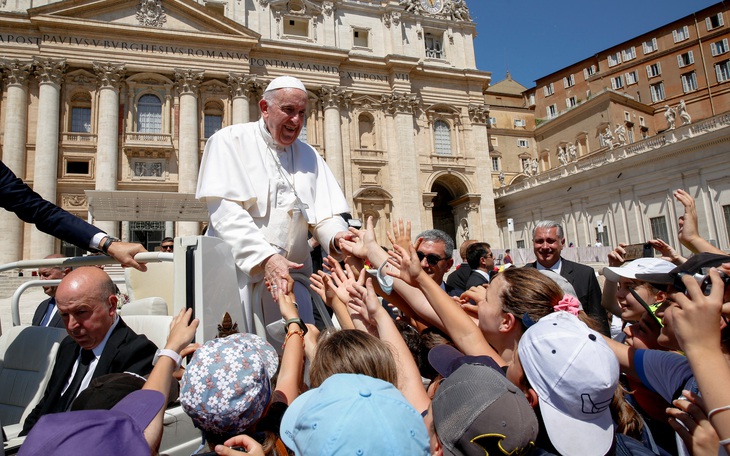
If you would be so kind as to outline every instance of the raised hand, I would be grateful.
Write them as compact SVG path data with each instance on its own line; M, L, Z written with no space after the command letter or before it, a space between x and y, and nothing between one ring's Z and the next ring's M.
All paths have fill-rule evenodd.
M415 246L411 245L406 249L396 244L394 246L394 251L390 251L388 262L391 267L386 270L387 274L391 276L402 280L413 287L417 287L417 278L423 271L417 253L417 249L420 245L423 239L418 239Z
M676 265L680 265L686 261L686 258L682 257L675 249L664 241L660 239L655 239L647 241L656 250L662 255L661 259L668 261Z
M351 235L350 239L346 238L340 239L340 249L345 253L361 259L367 259L368 249L377 245L372 216L369 216L366 223L366 228L358 230L352 227L349 228Z

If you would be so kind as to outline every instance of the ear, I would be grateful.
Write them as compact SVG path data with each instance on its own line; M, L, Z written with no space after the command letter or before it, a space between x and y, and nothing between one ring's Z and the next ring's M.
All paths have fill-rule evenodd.
M69 274L72 270L72 268L68 267L63 269L63 274L65 275Z
M565 245L566 239L564 238L562 238L561 243L561 245Z
M437 435L436 438L433 453L432 451L431 456L443 456L443 447L441 442Z
M665 291L659 290L656 295L655 298L655 302L663 302L666 300L667 296L667 292Z
M512 330L518 322L517 321L515 316L511 313L507 312L502 312L502 320L500 323L499 331L504 332L508 332Z
M526 393L525 391L525 395L530 405L533 409L535 408L539 405L538 396L534 389L531 388L530 387Z
M268 104L266 100L262 98L259 102L259 107L262 113L268 114Z
M452 259L454 258L449 258L446 263L447 267L447 271L451 269L453 265L454 260Z
M113 294L109 296L107 300L107 304L109 305L109 310L110 314L112 314L116 313L118 303L118 299L117 295Z

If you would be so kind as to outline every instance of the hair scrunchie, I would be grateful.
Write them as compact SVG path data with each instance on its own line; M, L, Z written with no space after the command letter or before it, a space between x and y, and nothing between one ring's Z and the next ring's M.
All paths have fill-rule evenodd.
M577 316L580 309L580 301L575 297L569 294L565 294L558 304L553 307L554 311L565 311Z

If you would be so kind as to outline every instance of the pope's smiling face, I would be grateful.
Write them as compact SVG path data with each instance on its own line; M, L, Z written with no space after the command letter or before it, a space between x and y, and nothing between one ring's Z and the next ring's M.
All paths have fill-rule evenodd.
M307 94L301 90L293 88L281 88L273 91L266 95L260 102L260 107L265 124L269 132L276 143L282 146L289 146L298 138L305 121L307 102Z

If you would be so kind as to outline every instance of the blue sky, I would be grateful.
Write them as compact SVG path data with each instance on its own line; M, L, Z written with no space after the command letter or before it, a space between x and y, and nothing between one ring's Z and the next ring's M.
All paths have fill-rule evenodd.
M477 67L481 70L492 72L492 83L503 80L508 69L513 79L528 88L534 86L535 80L619 43L719 2L716 0L612 0L609 5L593 0L466 0L472 16L477 25L478 36L475 41Z

